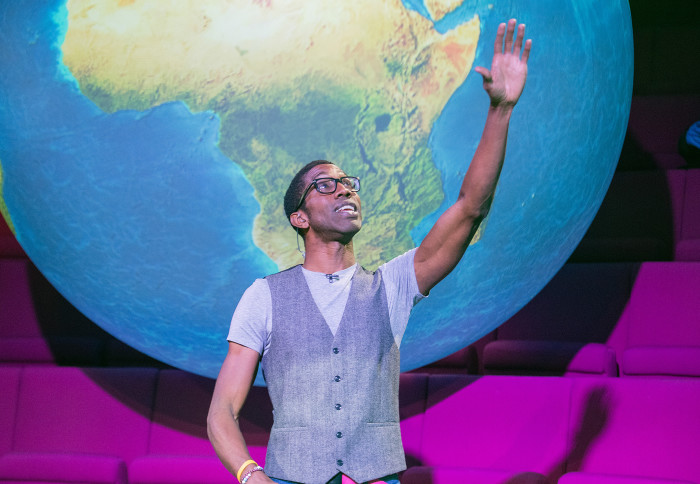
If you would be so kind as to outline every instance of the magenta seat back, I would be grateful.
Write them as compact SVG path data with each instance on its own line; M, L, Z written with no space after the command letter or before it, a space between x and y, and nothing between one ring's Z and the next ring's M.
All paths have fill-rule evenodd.
M98 366L101 362L101 357L103 332L68 303L49 283L38 271L28 259L0 259L0 331L0 362L6 363L59 364L66 366Z
M214 387L214 380L180 370L166 369L159 373L148 452L153 455L180 455L217 457L207 435L206 419ZM239 425L254 458L259 462L264 462L264 455L272 422L272 408L265 388L253 387L250 392L239 419Z
M12 443L14 434L14 429L20 380L21 368L0 367L0 455L10 451L12 447Z
M700 169L687 170L684 202L680 238L676 245L676 260L696 261L700 261Z
M0 259L0 309L0 338L17 337L42 337L41 328L38 321L35 307L31 292L29 274L31 263L26 259Z
M85 453L106 455L118 457L127 462L145 453L148 439L149 419L153 405L156 370L143 368L123 369L100 368L84 369L69 367L26 367L23 372L18 402L14 452L69 453Z
M444 484L467 483L490 484L548 484L546 477L537 473L521 473L509 471L497 470L474 469L443 467L414 467L409 469L402 475L401 484Z
M434 375L429 377L427 407L424 420L421 457L425 466L461 467L506 470L560 475L563 471L562 457L567 446L568 409L572 383L571 379L560 378L495 376L476 377L472 376Z
M214 384L213 380L178 370L161 370L159 374L148 449L149 454L182 454L215 456L213 449L207 438L206 419Z
M627 314L629 322L627 347L644 346L700 346L700 262L648 262L642 264L634 282Z
M700 451L700 385L696 379L665 379L649 377L637 379L577 379L574 384L571 414L571 431L574 438L567 467L568 472L579 471L594 473L685 480L700 483L700 467L697 462Z
M687 170L686 179L686 183L684 207L684 211L682 220L681 239L700 239L700 169Z
M635 265L626 263L598 263L576 264L565 264L545 288L517 313L497 329L497 339L534 340L607 343L616 331L631 291L631 280Z
M399 399L400 406L399 411L402 440L407 462L409 466L420 464L421 441L423 435L423 424L427 393L427 387L428 379L427 375L418 373L404 373L400 376Z

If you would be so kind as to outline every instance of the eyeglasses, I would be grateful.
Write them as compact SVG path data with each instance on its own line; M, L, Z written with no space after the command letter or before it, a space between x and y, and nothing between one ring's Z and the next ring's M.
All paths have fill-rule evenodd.
M298 205L294 210L296 212L301 207L304 202L306 197L311 189L314 188L321 194L331 194L335 192L337 188L337 183L340 182L344 187L352 192L358 192L360 189L360 179L357 177L346 176L339 178L319 178L312 181L304 192Z

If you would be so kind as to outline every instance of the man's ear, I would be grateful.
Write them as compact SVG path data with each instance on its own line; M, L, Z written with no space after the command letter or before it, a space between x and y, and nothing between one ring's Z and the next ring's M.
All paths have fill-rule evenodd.
M306 215L302 211L298 211L290 214L290 221L293 226L299 229L305 229L309 227L309 224Z

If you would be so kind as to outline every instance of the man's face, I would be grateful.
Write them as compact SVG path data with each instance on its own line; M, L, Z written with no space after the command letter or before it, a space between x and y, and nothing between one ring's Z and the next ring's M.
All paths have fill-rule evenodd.
M313 187L308 193L301 207L298 211L304 214L309 223L309 230L328 240L339 240L347 242L359 231L362 225L361 206L359 195L338 182L335 191L327 194L321 193ZM335 165L323 164L312 168L305 176L305 186L307 187L315 180L326 178L338 179L347 175L345 172Z

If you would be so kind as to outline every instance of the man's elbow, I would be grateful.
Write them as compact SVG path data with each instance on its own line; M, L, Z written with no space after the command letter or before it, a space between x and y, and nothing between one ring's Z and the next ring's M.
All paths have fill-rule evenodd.
M235 422L236 418L231 413L212 407L209 411L206 422L207 424L207 434L209 439L212 444L216 444L216 442L221 441L221 436L226 434L225 429L231 422Z
M458 205L463 218L466 222L470 222L475 225L478 225L489 213L492 204L493 196L483 199L473 199L466 195L458 197L457 205Z
M207 435L209 440L213 445L217 441L217 437L219 433L220 424L218 419L215 414L210 410L207 416L207 421L206 419L207 427Z

